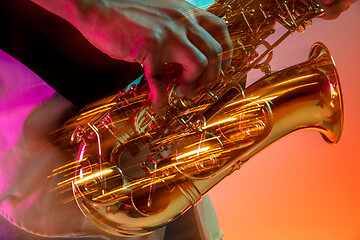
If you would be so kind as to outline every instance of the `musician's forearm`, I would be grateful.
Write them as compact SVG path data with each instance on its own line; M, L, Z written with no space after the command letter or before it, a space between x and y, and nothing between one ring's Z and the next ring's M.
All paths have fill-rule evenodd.
M42 7L48 11L59 16L78 28L84 25L85 21L88 25L89 24L87 15L92 11L92 12L100 10L102 5L103 5L102 1L92 0L62 0L58 1L38 0L29 0Z

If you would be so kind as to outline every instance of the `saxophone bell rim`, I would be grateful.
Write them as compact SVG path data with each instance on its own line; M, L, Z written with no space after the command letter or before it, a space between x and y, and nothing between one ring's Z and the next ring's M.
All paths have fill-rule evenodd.
M340 139L342 134L344 121L344 111L342 94L338 71L337 72L336 64L329 50L324 43L320 42L315 42L312 46L309 55L309 59L313 59L317 60L320 59L324 59L328 62L331 62L333 74L329 74L328 79L329 80L330 94L334 101L333 107L334 113L331 119L331 126L326 129L320 130L320 134L327 143L332 144L336 144Z

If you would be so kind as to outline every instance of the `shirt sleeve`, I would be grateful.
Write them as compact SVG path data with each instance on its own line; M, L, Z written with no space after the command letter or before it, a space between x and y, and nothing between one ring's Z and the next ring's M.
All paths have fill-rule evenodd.
M5 53L0 51L0 161L0 213L11 222L24 230L42 235L54 235L63 234L60 223L62 214L59 199L53 189L56 185L56 179L47 178L51 173L52 169L62 160L60 155L50 143L47 131L56 125L55 120L63 109L71 104L65 101L61 102L51 99L61 99L54 96L54 91L36 75L23 65ZM56 111L43 112L56 102L61 105ZM67 233L71 233L70 228Z
M52 177L54 169L64 164L69 156L54 145L48 134L60 126L73 105L68 101L58 94L29 69L16 60L0 50L0 179L0 213L11 223L28 232L42 236L78 238L85 236L95 236L99 238L109 239L110 235L102 231L85 218L74 201L71 189L64 192L57 190L57 184L63 180L64 176L56 175ZM161 239L163 235L163 229L147 236L134 239ZM111 239L125 239L122 237L111 236Z

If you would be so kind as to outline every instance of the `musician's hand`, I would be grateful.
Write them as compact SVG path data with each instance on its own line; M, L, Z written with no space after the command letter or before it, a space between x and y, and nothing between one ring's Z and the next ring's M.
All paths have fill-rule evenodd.
M206 85L219 77L221 69L229 65L232 54L232 45L225 22L221 19L192 5L184 0L158 0L84 1L67 0L59 1L33 0L35 2L69 21L97 48L114 58L143 64L150 88L153 108L158 113L164 114L166 110L166 84L163 69L165 63L178 63L182 65L182 71L180 76L183 93L191 97L197 88ZM81 4L87 3L85 7Z
M188 96L194 94L195 89L219 78L221 68L229 65L232 52L232 44L224 21L184 1L155 0L149 1L130 1L113 1L104 12L103 19L99 18L91 32L86 36L93 44L112 57L142 64L151 90L152 106L157 113L164 114L166 110L166 83L163 69L165 63L174 62L182 65L181 82L183 92Z
M338 17L341 13L349 8L351 4L352 4L357 1L355 0L321 0L320 3L321 6L325 11L324 15L321 16L321 18L328 19L334 19Z

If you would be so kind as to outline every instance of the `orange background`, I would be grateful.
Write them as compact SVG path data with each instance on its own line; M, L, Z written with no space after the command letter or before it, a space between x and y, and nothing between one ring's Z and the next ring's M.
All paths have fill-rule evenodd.
M273 70L289 66L305 61L311 46L316 40L325 43L334 57L340 77L342 88L345 111L344 129L342 138L337 145L329 145L325 143L317 132L313 130L302 131L290 135L280 140L254 157L238 171L234 173L216 186L210 193L212 199L218 214L221 229L225 232L223 240L360 240L360 106L360 1L354 4L335 21L315 20L305 33L296 33L291 36L275 50L275 58L272 62Z

